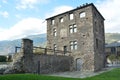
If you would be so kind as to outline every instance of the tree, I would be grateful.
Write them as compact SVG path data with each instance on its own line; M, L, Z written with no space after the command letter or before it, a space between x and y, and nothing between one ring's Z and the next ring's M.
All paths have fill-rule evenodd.
M6 56L0 56L0 62L6 62L6 58L7 60Z

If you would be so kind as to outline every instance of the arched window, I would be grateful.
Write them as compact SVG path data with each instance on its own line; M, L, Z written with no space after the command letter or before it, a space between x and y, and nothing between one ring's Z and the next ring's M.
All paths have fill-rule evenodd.
M86 13L85 12L81 12L80 14L80 18L84 18L86 15Z
M63 17L60 18L60 23L64 22L63 21Z

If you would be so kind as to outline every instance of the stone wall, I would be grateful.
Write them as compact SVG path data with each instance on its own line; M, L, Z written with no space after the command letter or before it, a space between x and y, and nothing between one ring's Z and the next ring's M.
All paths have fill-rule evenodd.
M102 15L99 12L96 7L92 4L87 4L69 11L64 13L53 16L47 19L47 47L50 48L54 49L55 46L53 45L56 45L56 49L61 50L63 50L64 46L66 46L68 51L71 51L71 53L70 55L74 58L74 62L73 67L74 65L74 70L77 70L77 65L81 65L78 70L91 71L95 71L99 70L103 68L105 64L104 65L105 60L104 43L105 42L104 29L104 19ZM71 42L75 42L76 40L77 49L71 49ZM70 29L71 25L76 25L76 32L70 32L71 28ZM73 14L73 18L71 21L70 18L70 14ZM85 16L81 18L80 15L82 13L86 14L84 15ZM79 59L81 59L80 63L76 62ZM63 22L60 22L60 19L63 18ZM54 24L52 24L52 22L54 19ZM56 31L56 36L54 36L54 34ZM56 29L55 31L53 30ZM64 37L63 35L64 33Z
M105 36L104 32L105 34L104 29L104 18L102 17L101 16L97 10L95 9L97 8L93 8L93 12L92 10L93 16L93 27L94 41L94 45L93 43L94 47L94 63L95 69L94 67L95 71L101 70L104 66L105 68L106 60L105 45Z
M70 68L72 65L72 57L65 56L61 56L47 55L34 55L33 59L34 57L33 61L34 59L34 71L37 73L50 73L59 72L70 71L71 68Z
M50 55L45 55L33 54L33 41L28 39L23 39L22 42L21 52L20 53L16 53L13 57L13 61L8 69L5 70L4 74L17 73L42 73L40 74L45 73L52 73L57 72L70 71L72 64L73 61L71 60L73 60L72 57L68 56L64 56Z

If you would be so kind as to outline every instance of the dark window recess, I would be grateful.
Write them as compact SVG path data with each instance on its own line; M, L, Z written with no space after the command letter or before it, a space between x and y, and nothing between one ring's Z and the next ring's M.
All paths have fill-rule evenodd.
M99 45L98 43L98 39L96 39L96 45L97 49Z
M112 53L115 53L116 51L115 47L112 47L111 50Z
M62 47L64 48L64 54L68 53L67 52L67 46Z

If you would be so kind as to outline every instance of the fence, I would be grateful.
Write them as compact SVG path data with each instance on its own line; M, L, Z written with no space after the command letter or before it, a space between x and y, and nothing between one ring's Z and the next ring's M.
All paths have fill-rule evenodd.
M33 49L33 53L38 54L44 54L44 55L48 54L57 55L61 55L70 54L71 52L70 51L66 51L66 49L62 50L49 49L49 48L38 47L34 46ZM21 47L16 46L15 49L15 53L19 53L21 48Z

